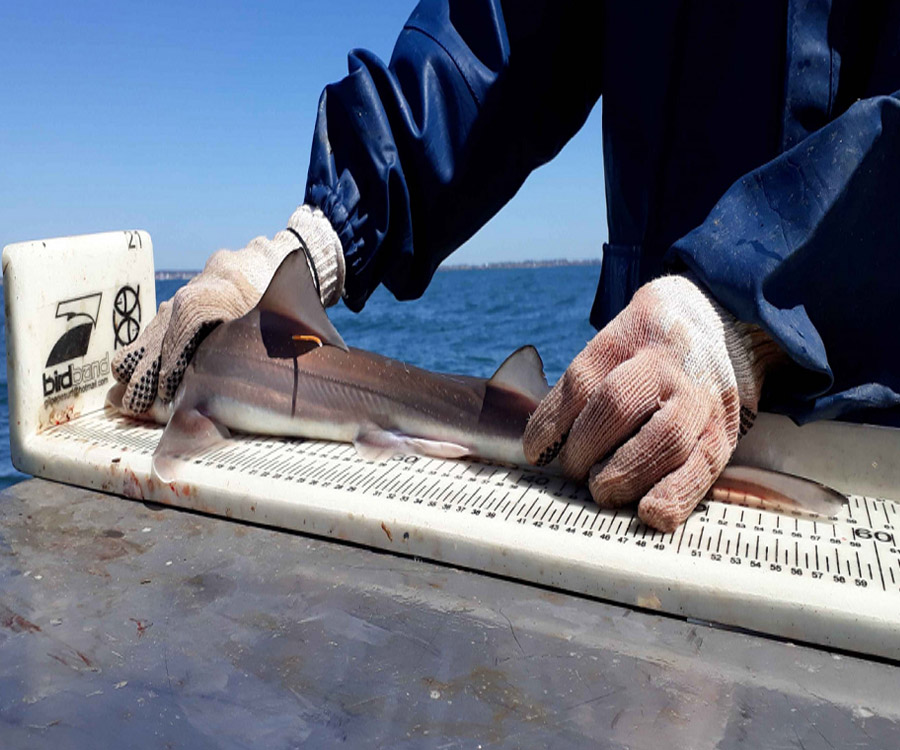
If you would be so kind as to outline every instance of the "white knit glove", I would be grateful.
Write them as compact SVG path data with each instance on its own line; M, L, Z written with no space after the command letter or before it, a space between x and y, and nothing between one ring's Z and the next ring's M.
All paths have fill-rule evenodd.
M669 533L682 523L706 494L728 462L740 436L753 424L766 369L781 357L779 348L760 328L738 322L693 281L683 276L666 276L642 286L626 308L587 344L531 417L524 438L525 455L531 463L546 464L558 454L564 473L579 480L588 477L592 497L602 507L617 507L637 500L640 519L655 528Z
M218 324L244 315L256 305L284 257L294 250L305 249L324 305L328 306L337 302L343 290L345 269L341 243L330 223L320 211L302 205L290 217L287 230L281 231L271 240L261 237L252 240L245 249L237 251L220 250L210 257L203 271L177 292L171 301L162 303L158 313L135 342L117 353L112 364L113 374L119 382L127 384L121 406L126 413L141 414L148 410L158 395L166 403L173 398L192 355L203 338Z

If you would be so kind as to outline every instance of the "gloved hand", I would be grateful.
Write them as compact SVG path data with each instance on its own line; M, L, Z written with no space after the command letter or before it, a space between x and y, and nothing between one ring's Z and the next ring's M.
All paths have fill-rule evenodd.
M618 507L639 499L638 513L643 522L666 533L675 530L695 508L729 461L739 437L754 421L765 372L783 356L775 343L760 328L738 322L693 281L684 276L666 276L642 286L627 307L585 347L531 417L524 436L525 455L532 464L546 464L558 454L564 473L579 480L589 477L590 494L601 507Z
M218 324L244 315L256 305L282 260L293 250L306 249L324 306L336 303L343 289L345 268L340 240L323 213L301 205L289 219L288 229L278 233L272 240L259 236L240 251L221 250L211 256L202 272L176 293L172 300L161 304L157 315L133 343L115 354L111 370L118 381L127 385L122 401L123 411L136 415L147 411L158 395L165 403L172 399L194 352L205 336Z

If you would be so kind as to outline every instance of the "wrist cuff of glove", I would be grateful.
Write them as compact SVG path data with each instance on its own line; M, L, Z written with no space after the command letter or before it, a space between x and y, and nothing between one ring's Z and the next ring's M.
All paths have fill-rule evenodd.
M756 413L765 376L770 369L785 359L785 355L772 338L759 326L738 321L732 314L723 307L694 279L690 279L710 303L722 321L726 348L734 370L741 405Z
M294 212L288 222L288 232L292 235L293 240L306 255L314 278L318 286L322 303L327 307L336 303L343 293L345 274L345 264L341 242L329 221L320 210L303 205Z

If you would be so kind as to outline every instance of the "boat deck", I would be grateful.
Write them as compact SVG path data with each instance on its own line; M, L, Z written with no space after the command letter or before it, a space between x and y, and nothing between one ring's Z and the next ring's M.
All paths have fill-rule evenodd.
M0 493L0 744L5 748L161 748L342 746L402 748L550 747L817 747L900 747L899 668L892 663L719 628L473 572L302 535L120 498L40 480L29 480Z

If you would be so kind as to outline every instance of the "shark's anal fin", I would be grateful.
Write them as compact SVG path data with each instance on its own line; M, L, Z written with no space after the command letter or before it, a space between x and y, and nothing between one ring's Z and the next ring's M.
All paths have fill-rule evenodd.
M440 458L461 458L471 454L471 451L463 446L454 443L409 436L380 429L376 427L362 429L354 441L354 446L361 457L367 460L374 461L385 460L396 454L412 454Z
M507 390L519 394L539 403L550 390L543 369L543 363L535 347L529 345L520 348L511 354L500 366L487 383L491 386Z
M151 474L164 483L169 483L177 480L177 463L187 457L197 454L229 438L230 434L228 429L205 415L195 408L178 408L169 420L152 458Z
M835 516L847 501L845 496L833 489L817 482L790 474L747 466L728 465L713 485L708 496L717 501L775 511L786 512L798 511L825 517Z
M325 344L348 351L348 347L329 319L322 305L305 256L302 252L294 251L285 257L275 273L266 291L257 306L260 316L260 330L268 356L279 358L293 358Z

